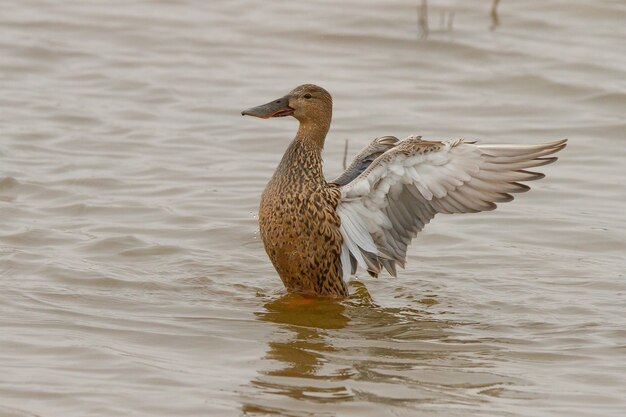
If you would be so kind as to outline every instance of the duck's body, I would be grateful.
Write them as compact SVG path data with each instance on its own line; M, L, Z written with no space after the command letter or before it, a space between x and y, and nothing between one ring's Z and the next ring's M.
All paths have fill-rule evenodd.
M266 251L284 284L288 289L300 293L327 296L348 296L347 285L343 280L340 256L343 241L340 231L340 219L336 212L341 196L339 188L335 185L327 183L323 176L320 150L297 137L289 147L262 195L259 213L260 232Z
M308 295L343 297L348 295L347 281L359 266L376 277L383 268L395 276L397 263L404 266L408 244L436 213L464 213L495 209L495 203L513 200L511 193L527 191L528 187L518 182L538 179L544 175L524 170L554 162L557 158L544 158L566 146L564 140L540 145L478 145L460 140L428 142L414 136L401 141L393 137L378 138L362 151L348 169L338 178L329 184L323 175L321 154L332 117L332 99L327 91L315 85L308 84L296 88L281 99L247 110L241 113L263 118L294 115L300 122L298 131L262 195L259 214L260 232L266 251L285 286L289 290Z

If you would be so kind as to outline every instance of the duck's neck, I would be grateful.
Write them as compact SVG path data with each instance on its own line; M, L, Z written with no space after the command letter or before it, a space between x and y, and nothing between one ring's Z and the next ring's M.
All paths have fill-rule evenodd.
M276 173L282 177L287 178L292 181L322 184L326 182L323 174L321 153L323 149L325 138L330 126L330 119L328 122L322 121L301 121L296 136L285 153Z
M322 120L304 120L300 121L299 128L295 138L294 142L298 141L313 145L319 150L320 154L324 146L325 139L330 127L330 118Z

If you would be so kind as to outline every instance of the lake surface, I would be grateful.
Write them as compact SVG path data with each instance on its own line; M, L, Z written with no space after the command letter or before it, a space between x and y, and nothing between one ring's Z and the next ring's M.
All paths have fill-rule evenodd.
M428 3L429 25L418 27L418 1L119 1L106 2L6 0L0 16L0 413L6 416L446 416L626 416L626 4L621 1L501 1L496 20L489 1L432 1ZM334 95L334 122L323 153L329 178L340 173L346 138L351 156L376 136L421 134L428 139L468 138L490 143L539 143L567 137L570 141L557 163L543 168L548 178L532 184L533 190L487 214L439 216L414 240L406 267L397 278L360 276L351 285L351 298L343 302L316 300L307 303L286 294L259 241L256 215L260 194L298 126L293 118L265 120L240 117L240 110L275 99L305 81L322 85Z

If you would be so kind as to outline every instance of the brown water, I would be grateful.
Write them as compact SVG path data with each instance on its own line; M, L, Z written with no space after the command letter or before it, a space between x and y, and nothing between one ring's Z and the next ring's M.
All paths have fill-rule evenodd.
M4 1L0 18L0 416L626 416L626 48L626 4L621 1L507 1L500 3L498 23L490 18L490 1L430 1L430 33L417 30L417 1L268 2L224 1ZM258 239L255 215L260 193L296 129L294 119L262 120L240 118L240 110L276 98L303 82L319 83L335 95L335 117L324 155L329 177L340 171L344 142L349 137L351 155L375 136L421 134L430 139L460 137L507 143L534 143L569 137L570 145L533 190L489 214L438 217L413 243L407 268L396 278L362 278L351 285L352 297L343 303L320 301L297 305L285 292Z

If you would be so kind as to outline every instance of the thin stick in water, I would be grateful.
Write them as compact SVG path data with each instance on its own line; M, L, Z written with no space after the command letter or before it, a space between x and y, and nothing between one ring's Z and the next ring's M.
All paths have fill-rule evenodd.
M343 169L345 170L347 167L347 157L348 149L349 139L345 139L344 149L343 160Z

